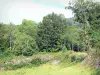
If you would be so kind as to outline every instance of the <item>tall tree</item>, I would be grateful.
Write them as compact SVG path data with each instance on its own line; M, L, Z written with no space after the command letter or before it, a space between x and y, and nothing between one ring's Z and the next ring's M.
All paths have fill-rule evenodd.
M25 20L23 20L21 25L16 26L16 28L13 33L14 38L14 42L13 51L16 55L27 55L25 56L31 55L36 52L37 52L38 49L36 43L36 34L37 30L36 32L37 28L37 24L34 22L33 21L24 19Z
M9 47L9 48L11 52L13 45L13 40L14 42L13 38L13 35L12 34L15 28L15 25L11 23L10 23L8 27L8 35Z
M61 49L61 34L63 33L64 29L67 25L66 26L67 22L66 24L66 19L65 18L62 14L58 15L54 13L53 13L51 14L50 14L44 17L42 22L40 24L38 28L37 39L37 43L40 50L41 51L45 50L46 51L59 51L57 50Z
M12 33L13 30L9 28L14 27L14 25L11 26L10 24L5 24L1 23L0 26L0 50L1 50L5 51L11 47L11 42L12 44L10 37L12 37L11 33Z
M75 2L71 3L70 2L70 6L68 8L72 10L75 14L75 20L79 22L79 23L83 23L84 25L84 40L82 40L86 43L84 44L87 44L89 50L91 46L91 41L95 41L93 40L94 36L91 38L91 33L92 35L94 31L99 30L100 26L100 2L94 2L90 0L76 0ZM99 38L98 41L100 40Z
M78 44L79 45L81 37L80 39L80 33L82 30L78 27L75 25L71 26L68 26L62 36L62 39L67 47L69 46L67 45L70 45L71 49L74 50L74 45L77 45L79 48ZM76 50L79 51L79 49ZM66 43L66 41L67 41L67 42ZM68 48L68 49L69 49L70 48Z
M0 52L3 52L5 48L5 41L4 37L5 33L5 29L4 24L1 23L0 26Z

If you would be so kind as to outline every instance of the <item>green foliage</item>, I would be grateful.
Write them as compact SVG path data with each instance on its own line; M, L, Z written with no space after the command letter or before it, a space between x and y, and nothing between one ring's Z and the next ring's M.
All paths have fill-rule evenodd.
M8 52L0 53L0 65L3 66L2 64L4 64L6 62L11 60L12 58L13 60L13 54L12 53L8 53L9 51Z
M15 30L13 32L14 40L13 44L14 43L13 47L13 51L15 55L22 55L29 56L38 51L38 47L37 47L36 43L35 39L36 41L36 32L37 24L32 21L28 20L25 20L25 18L22 22L22 24L17 26Z
M70 55L71 62L80 62L84 60L86 58L87 54L83 53L74 53Z
M100 42L96 43L96 48L99 49L100 49Z
M72 26L67 26L66 30L65 31L62 36L62 39L66 47L69 49L75 50L74 48L75 44L78 48L77 49L77 52L80 45L82 42L82 40L80 36L81 36L80 33L82 30L82 29L74 25ZM81 49L80 47L79 51L83 50ZM78 46L78 44L79 44L79 45Z
M85 22L86 24L86 19L92 27L95 28L95 27L99 27L100 25L99 26L100 19L99 14L100 16L100 10L99 12L100 8L100 2L95 2L91 0L77 0L72 3L69 4L71 5L67 8L70 9L75 13L75 20L79 22L84 24ZM88 6L88 7L87 8L87 6Z
M67 51L67 49L65 45L64 47L63 45L62 50L63 53Z
M66 20L64 16L62 15L58 15L54 13L50 14L44 17L42 22L40 23L38 27L37 38L37 44L40 50L40 51L47 50L46 52L48 52L49 50L49 52L53 50L56 51L54 50L59 51L57 50L61 49L61 36L64 30L65 27L66 29Z
M42 64L46 63L48 61L44 61L39 58L34 58L36 59L33 59L30 63L34 65L35 66L40 66Z
M100 75L100 69L98 69L91 75Z
M18 36L17 34L16 38L17 37L15 41L14 40L14 45L13 50L16 55L21 55L19 54L28 55L32 55L32 53L36 52L34 51L35 49L35 45L36 45L34 40L33 40L31 36L25 34L21 34ZM23 38L23 36L24 36L24 37Z
M23 63L21 63L16 65L10 64L4 66L6 70L13 70L24 67L27 65Z
M8 64L4 65L5 70L15 70L20 68L29 67L30 68L34 66L35 67L37 67L41 65L46 63L47 62L49 61L44 61L39 58L36 58L34 59L30 62L25 62L27 63L23 62L25 63L21 62L20 64Z
M92 39L92 43L94 44L92 44L95 49L97 50L96 53L98 55L100 55L100 40L99 42L100 38L100 30L95 30L94 32L93 30Z
M97 42L95 45L96 51L96 55L99 56L100 56L100 42Z
M0 23L0 53L4 52L9 46L9 27L11 27L5 24L1 23Z
M68 8L72 10L75 14L75 20L79 22L79 23L83 23L84 25L84 32L85 30L84 34L85 33L84 37L86 41L85 42L87 41L88 44L91 44L89 43L91 40L90 36L91 37L92 37L92 41L99 41L99 37L100 35L98 35L100 32L99 27L100 29L100 16L99 18L100 14L100 10L99 12L100 8L100 2L96 2L89 0L76 0L75 2L71 3L69 7ZM91 43L94 44L94 42ZM91 36L92 34L93 36Z

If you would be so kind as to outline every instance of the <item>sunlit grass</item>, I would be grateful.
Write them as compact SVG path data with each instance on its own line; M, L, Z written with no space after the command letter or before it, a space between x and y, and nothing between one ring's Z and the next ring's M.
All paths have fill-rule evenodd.
M0 75L91 75L91 72L89 70L82 68L78 65L70 66L71 67L60 68L62 67L58 65L56 66L48 64L43 64L45 65L42 65L38 67L28 68L24 68L16 70L4 71L0 72Z
M37 57L38 56L39 57L46 56L44 57L51 56L54 58L52 59L51 59L49 63L43 64L42 64L39 66L38 67L32 66L29 68L30 67L25 67L19 68L15 70L0 71L0 75L91 75L91 71L84 67L83 68L81 64L80 66L80 62L76 63L77 62L71 62L69 58L68 60L68 57L66 56L71 55L74 53L76 55L85 54L87 53L77 53L70 51L68 51L64 53L60 52L49 53L45 53L33 54L34 55L30 57ZM62 62L56 65L53 65L52 62L53 60L57 60L60 59L61 61ZM13 57L13 59L18 59L16 60L20 59L20 60L25 58L27 57L19 56L15 57L17 56Z

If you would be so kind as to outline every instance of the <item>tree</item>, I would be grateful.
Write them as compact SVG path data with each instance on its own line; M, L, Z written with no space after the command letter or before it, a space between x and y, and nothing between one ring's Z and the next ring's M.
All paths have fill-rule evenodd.
M5 33L5 29L4 24L1 23L0 26L0 52L3 52L5 48L5 41L4 37Z
M67 25L65 24L67 24L66 21L65 17L64 16L60 14L61 15L58 15L54 13L50 14L48 14L48 15L44 17L38 28L37 37L37 44L40 50L41 51L45 51L43 50L48 51L57 51L62 48L61 44L62 46L61 41L61 36L64 30L64 27L65 29Z
M11 47L11 43L12 43L10 38L12 35L11 34L13 30L9 28L14 27L14 25L6 24L1 23L0 26L0 50L4 52L5 51L9 48Z
M28 56L33 54L34 53L38 51L38 48L36 44L36 36L37 24L34 22L30 20L24 20L26 19L23 20L21 25L16 26L16 28L13 33L14 38L14 42L13 51L16 55L24 55Z
M75 20L79 22L79 23L83 23L84 25L84 42L87 46L90 51L91 48L91 41L95 41L93 40L94 36L91 38L91 34L92 35L94 31L98 30L99 27L100 29L100 2L95 2L88 0L78 0L70 4L70 6L68 8L72 10L75 16Z
M24 34L26 33L17 32L15 36L16 38L14 42L13 51L15 54L16 55L27 55L25 56L31 55L35 52L36 48L35 47L36 43L35 45L35 41L31 36Z
M7 32L8 36L9 48L11 52L13 46L13 42L14 40L13 39L13 35L12 34L15 28L15 25L11 23L9 24L7 30L8 28L8 34Z
M80 39L80 34L78 33L82 30L75 25L71 26L69 26L67 27L65 32L64 32L62 36L62 40L63 40L65 45L68 47L69 44L71 48L73 51L74 49L74 45L77 45L79 48L80 41L81 37ZM79 52L79 49L78 50Z

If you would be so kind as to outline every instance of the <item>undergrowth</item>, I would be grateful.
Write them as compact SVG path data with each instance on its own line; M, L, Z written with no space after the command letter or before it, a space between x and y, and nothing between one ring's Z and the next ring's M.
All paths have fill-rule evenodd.
M4 65L6 71L7 70L15 70L21 68L28 67L26 68L37 67L41 65L46 63L48 61L43 61L39 58L36 58L34 59L30 62L24 63L23 62L19 64L8 64Z
M88 54L84 53L78 52L79 53L71 51L65 51L67 52L62 52L48 53L42 53L31 56L36 58L32 59L32 61L23 63L24 62L22 62L18 64L3 64L3 66L5 69L6 70L15 70L20 68L29 67L27 68L33 67L37 67L43 64L46 64L47 62L50 63L49 61L58 60L60 60L60 63L59 63L62 67L66 67L74 65L78 63L79 63L84 60L87 55ZM41 55L46 57L47 55L51 56L52 54L53 58L54 59L47 60L43 60L41 59ZM14 57L13 58L14 59L15 58L15 59L19 59L20 58L20 60L26 57L18 56L20 57ZM5 62L8 60L9 60L13 59L12 58L12 57L10 57L10 59L8 59L6 56L7 60ZM37 56L39 57L34 57Z

